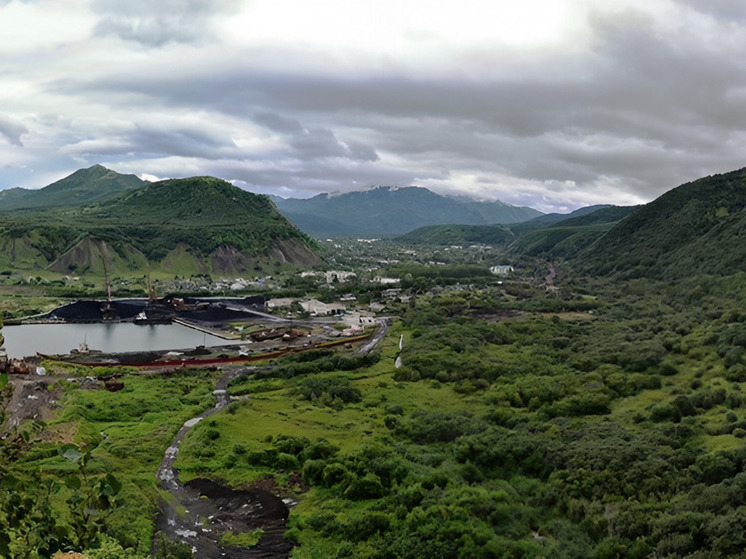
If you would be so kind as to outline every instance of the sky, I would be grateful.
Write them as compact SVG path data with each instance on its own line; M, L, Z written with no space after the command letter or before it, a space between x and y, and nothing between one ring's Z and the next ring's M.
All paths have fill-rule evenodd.
M457 194L562 212L598 203L629 205L647 202L685 181L746 166L746 2L737 0L205 0L0 0L0 187L40 188L94 163L152 180L200 175L218 176L252 192L303 198L322 192L341 192L379 185L422 186L443 194Z

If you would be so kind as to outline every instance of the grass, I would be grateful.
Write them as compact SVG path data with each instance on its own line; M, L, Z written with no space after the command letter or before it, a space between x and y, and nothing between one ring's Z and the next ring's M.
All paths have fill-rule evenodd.
M234 403L227 409L196 425L182 443L175 466L180 472L180 479L185 482L200 476L219 478L234 486L245 485L275 474L268 469L252 467L245 461L245 456L236 456L234 449L239 445L250 452L271 448L271 440L283 433L312 440L324 439L336 446L342 454L352 453L364 445L371 444L389 432L383 421L388 409L400 408L405 415L417 409L462 409L466 400L472 406L486 411L488 404L482 403L482 396L465 397L454 391L451 386L428 380L411 383L401 383L394 380L394 363L401 334L405 334L405 342L410 333L395 325L380 346L382 359L372 366L357 371L318 373L317 377L349 376L352 386L361 390L364 399L359 403L346 405L338 410L301 399L293 390L304 378L254 380L250 377L230 388L232 394L250 394L248 399ZM210 439L210 431L219 433L219 437ZM281 482L280 476L275 475L276 481Z
M250 548L256 546L264 532L260 529L250 532L235 534L231 531L228 531L221 536L221 544L227 546L233 547Z
M184 421L211 407L214 402L212 394L215 373L206 371L188 371L166 378L155 375L128 375L121 377L126 387L118 392L109 392L102 389L82 390L77 383L63 381L64 395L60 402L62 410L57 418L46 425L29 452L14 464L12 471L19 476L33 475L36 480L48 476L59 478L77 471L77 465L59 456L57 450L62 444L72 442L93 452L88 468L93 477L110 471L124 484L118 499L127 505L112 514L110 526L113 534L123 541L145 553L149 551L158 501L164 495L157 487L155 475L165 450Z

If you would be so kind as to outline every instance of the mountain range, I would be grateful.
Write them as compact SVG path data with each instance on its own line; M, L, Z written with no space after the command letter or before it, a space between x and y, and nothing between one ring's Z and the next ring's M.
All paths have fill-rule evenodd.
M543 214L533 208L513 206L499 201L478 201L463 197L443 196L422 187L399 187L381 186L375 188L335 195L321 194L308 199L285 199L277 197L272 198L279 210L307 234L317 237L338 236L393 236L402 234L424 226L448 224L480 225L521 222Z
M707 176L674 188L648 204L627 207L611 206L590 206L567 215L547 214L518 224L483 226L459 226L447 225L421 228L399 237L401 241L442 245L487 244L501 248L506 256L515 258L536 257L565 262L573 269L584 274L622 278L644 277L671 280L702 274L725 275L746 271L746 168L726 173Z
M11 189L0 192L0 267L13 270L49 269L63 273L101 272L105 263L112 272L161 271L180 274L258 271L283 263L301 266L321 265L316 244L307 233L374 235L408 230L414 223L431 220L440 224L417 228L398 237L406 242L449 245L482 243L500 247L508 258L536 257L565 262L583 274L678 279L691 274L726 274L743 271L746 258L746 169L705 177L675 188L648 204L633 207L591 206L569 214L542 214L532 209L445 197L417 187L398 188L386 187L334 196L323 194L307 200L276 200L285 209L283 216L269 197L252 194L214 177L196 177L151 183L95 165L38 190ZM498 225L468 224L468 220L503 221Z
M503 248L508 255L519 256L541 257L553 259L566 257L574 255L597 240L622 219L634 211L636 207L624 207L608 205L598 205L581 208L569 214L545 214L520 223L481 226L477 225L449 225L431 226L420 228L398 237L401 241L420 244L449 245L463 245L484 244Z

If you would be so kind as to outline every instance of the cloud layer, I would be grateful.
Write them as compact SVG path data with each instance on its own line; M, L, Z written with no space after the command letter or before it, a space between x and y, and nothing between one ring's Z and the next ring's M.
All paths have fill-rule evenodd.
M0 69L5 80L0 92L0 187L42 187L81 167L101 163L120 172L162 177L214 174L252 191L304 197L323 191L343 191L373 185L423 185L440 192L463 193L556 212L596 203L632 204L648 201L682 182L743 167L746 130L746 10L738 0L621 0L604 4L587 0L523 0L517 3L480 0L322 0L313 3L284 0L166 0L156 3L143 0L6 0L0 2Z

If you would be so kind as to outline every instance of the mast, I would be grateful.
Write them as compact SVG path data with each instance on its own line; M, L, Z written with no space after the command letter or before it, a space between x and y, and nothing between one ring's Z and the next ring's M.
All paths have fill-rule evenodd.
M111 295L111 288L108 276L108 271L105 258L102 251L100 255L102 261L105 278L106 291L107 295L107 303L110 303L112 298Z
M114 312L111 306L111 302L112 298L111 293L111 288L108 275L108 271L105 257L101 249L100 256L102 261L105 278L106 289L107 297L106 302L101 308L102 316L105 321L114 319Z

